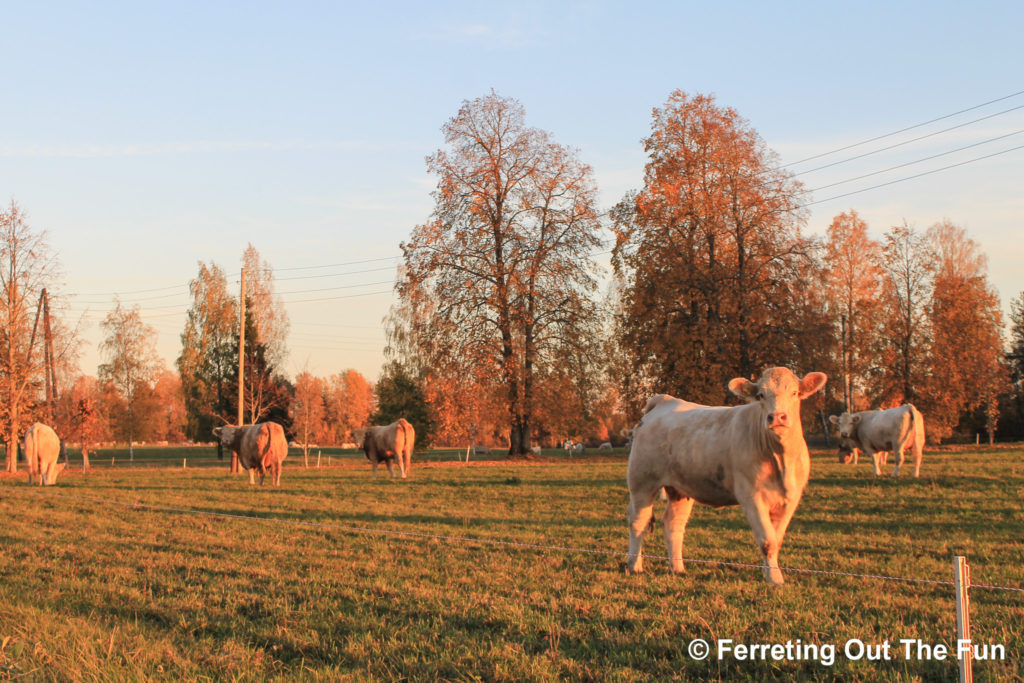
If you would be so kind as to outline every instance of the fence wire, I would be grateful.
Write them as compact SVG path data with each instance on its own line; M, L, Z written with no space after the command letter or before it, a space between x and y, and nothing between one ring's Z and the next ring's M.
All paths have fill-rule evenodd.
M346 532L431 540L501 547L525 550L549 551L622 558L628 557L628 553L578 547L529 543L497 539L439 534L353 525L334 522L310 521L221 512L144 503L66 495L47 491L39 491L37 495L68 500L83 503L110 505L161 512L243 520ZM791 567L778 567L784 572L862 579L870 579L919 584L937 585L955 587L953 581L871 574ZM765 565L729 561L687 558L681 558L686 563L762 570ZM1024 588L1008 586L972 583L968 588L1010 592L1024 593ZM669 556L644 554L646 560L669 560Z

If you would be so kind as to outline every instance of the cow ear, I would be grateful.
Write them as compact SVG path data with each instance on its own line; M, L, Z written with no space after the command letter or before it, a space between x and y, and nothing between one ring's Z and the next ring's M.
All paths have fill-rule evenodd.
M812 395L821 389L825 384L828 376L820 372L810 372L800 382L799 386L800 396L801 400L806 398Z
M212 430L212 434L217 437L219 438L221 435L222 431L222 427L214 427Z
M831 415L829 418L829 422L833 424L839 424L839 416L835 415Z
M730 380L728 387L733 394L750 402L755 400L759 389L757 384L745 378L740 377Z

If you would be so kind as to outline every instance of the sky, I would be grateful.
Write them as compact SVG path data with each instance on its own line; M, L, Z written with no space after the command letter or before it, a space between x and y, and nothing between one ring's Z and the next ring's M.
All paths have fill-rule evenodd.
M604 210L641 185L645 160L640 140L650 132L651 114L675 90L711 94L740 113L812 194L805 234L822 236L835 214L855 208L876 238L903 221L921 230L945 218L964 228L988 256L990 279L1005 307L1024 290L1024 148L1024 97L1023 2L885 2L856 3L528 2L291 3L13 3L1 11L0 203L18 202L33 230L45 232L64 274L50 291L64 295L67 316L82 328L81 372L96 375L101 320L112 309L115 294L154 328L159 355L173 368L199 262L220 264L236 288L243 250L251 243L272 266L291 324L286 376L307 370L323 377L352 367L374 380L383 362L383 318L391 304L401 242L430 215L435 180L426 171L425 158L444 145L440 127L467 101L495 92L523 103L527 124L547 131L593 168Z

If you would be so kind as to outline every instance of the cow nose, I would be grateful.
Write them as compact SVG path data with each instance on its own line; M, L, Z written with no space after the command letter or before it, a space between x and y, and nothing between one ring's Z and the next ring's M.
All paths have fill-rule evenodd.
M778 427L784 427L788 426L788 417L786 413L782 411L776 411L771 413L767 416L768 428Z

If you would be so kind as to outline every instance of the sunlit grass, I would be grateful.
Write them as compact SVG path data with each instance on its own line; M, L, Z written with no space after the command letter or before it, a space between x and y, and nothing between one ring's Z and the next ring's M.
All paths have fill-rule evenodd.
M850 662L840 654L832 667L813 662L692 661L686 651L691 638L727 638L746 643L843 643L854 637L870 644L909 638L952 645L955 637L951 587L788 571L782 590L766 587L759 570L690 563L685 577L668 576L664 562L650 558L645 576L625 576L621 568L626 547L624 457L527 463L419 464L409 480L371 479L367 463L306 469L292 451L279 489L254 487L220 468L110 468L66 474L57 487L29 488L22 477L0 479L0 507L8 522L0 532L0 676L27 674L40 679L240 679L654 680L681 679L948 680L955 677L955 661ZM1024 450L928 452L920 480L874 478L868 465L840 466L828 455L815 456L811 481L779 558L784 567L951 581L953 554L967 554L975 583L1021 586L1024 519ZM1021 678L1024 646L1024 594L976 589L971 595L975 641L1006 644L1007 661L975 665L978 680ZM739 509L695 509L683 554L695 559L757 564L759 557ZM646 551L664 555L660 528L649 536Z

